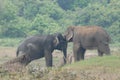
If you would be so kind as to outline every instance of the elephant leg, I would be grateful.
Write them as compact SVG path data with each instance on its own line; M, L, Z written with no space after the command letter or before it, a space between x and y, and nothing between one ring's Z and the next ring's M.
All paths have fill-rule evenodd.
M79 56L80 58L80 47L79 43L74 43L73 48L74 56L74 60L75 62L80 60Z
M46 66L48 67L52 67L52 53L48 52L50 51L45 51L45 56Z
M98 51L98 56L103 56L103 51L102 53L99 49Z
M85 49L81 47L80 50L79 57L80 59L78 60L84 60L84 57L86 49Z
M64 59L63 57L64 61L64 64L66 64L67 60L67 52L65 48L63 51Z
M32 61L29 55L28 54L24 54L24 55L19 56L15 59L13 59L17 62L21 62L20 63L26 66L27 65Z

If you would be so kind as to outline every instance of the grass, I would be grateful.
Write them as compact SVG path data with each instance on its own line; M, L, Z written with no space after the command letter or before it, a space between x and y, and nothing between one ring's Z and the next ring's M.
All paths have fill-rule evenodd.
M66 67L77 69L83 69L97 67L106 67L114 69L116 69L116 70L120 68L120 56L113 55L111 56L106 56L100 57L96 57L82 61L78 62L65 66Z
M19 42L23 40L23 38L1 38L0 41L0 46L5 47L14 47L19 45L17 44L21 43Z
M120 56L117 56L113 55L111 56L106 56L100 57L96 57L82 61L75 63L74 64L74 65L77 64L77 65L80 64L80 66L90 66L97 65L100 66L98 65L106 66L104 65L115 66L113 65L114 63L116 67L116 64L118 64L120 68L120 63L118 63L120 60ZM112 64L111 65L111 63L112 63ZM71 64L71 66L72 66L72 65ZM76 66L74 66L74 67L75 67Z
M0 80L120 80L120 53L119 48L112 48L112 55L108 56L98 57L98 56L90 58L88 58L82 61L73 63L71 64L66 64L66 65L62 67L57 67L49 68L43 67L45 66L45 59L36 60L34 61L26 67L25 67L20 71L8 71L5 69L0 67ZM1 48L2 53L9 53L5 51L10 51L9 52L14 54L15 49L7 47L7 48L3 48L5 47ZM0 57L0 63L2 63L9 60L10 59L14 57L4 56L2 57ZM57 57L54 58L54 63L58 64L59 60L58 61L58 56L63 55L60 53L58 53ZM15 65L11 68L18 67L20 66ZM93 50L92 53L94 53ZM2 49L6 49L4 50ZM8 66L7 64L6 66ZM43 64L44 66L42 66Z
M113 55L109 56L97 57L86 59L86 60L74 63L65 65L65 66L58 68L59 67L47 68L40 68L38 65L34 64L29 65L21 71L19 72L7 72L3 70L0 69L0 80L9 80L7 79L11 80L14 79L19 80L17 79L22 80L33 80L31 79L38 80L120 80L120 54L119 56L115 55Z

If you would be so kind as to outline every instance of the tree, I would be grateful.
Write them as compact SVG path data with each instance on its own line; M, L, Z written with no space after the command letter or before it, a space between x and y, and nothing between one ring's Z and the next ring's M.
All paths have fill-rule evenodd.
M82 8L87 6L90 2L90 0L57 0L58 3L60 7L64 9L65 10L75 10L76 7Z
M31 30L35 30L38 32L36 33L43 34L49 34L54 33L60 30L61 29L57 23L51 18L50 18L46 15L39 15L39 13L31 24Z
M3 27L2 28L2 35L5 37L23 37L27 36L27 34L29 31L30 26L30 22L21 17L17 18L13 20L10 22L8 23L10 24L8 24Z

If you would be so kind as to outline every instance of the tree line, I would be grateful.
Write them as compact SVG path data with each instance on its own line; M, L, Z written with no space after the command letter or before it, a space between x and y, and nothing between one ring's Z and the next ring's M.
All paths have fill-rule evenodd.
M91 25L96 25L104 27L108 32L111 36L114 42L120 42L120 0L0 0L0 37L2 38L7 37L14 38L21 37L25 37L30 35L39 34L49 34L59 32L64 32L64 31L68 26L73 25L78 26L78 25L82 26Z

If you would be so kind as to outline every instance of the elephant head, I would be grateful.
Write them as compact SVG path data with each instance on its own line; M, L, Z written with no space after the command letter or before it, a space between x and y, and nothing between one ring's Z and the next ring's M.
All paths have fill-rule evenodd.
M67 42L63 35L61 33L57 33L56 35L55 33L56 39L54 42L58 45L55 47L55 49L60 50L63 52L64 58L64 63L66 63L67 51Z
M56 45L55 49L62 50L66 47L67 47L67 42L63 35L60 33L55 34L56 38L55 36L56 39L54 41L55 46Z
M65 39L69 42L72 42L73 40L74 32L74 28L75 27L72 26L68 27L64 35Z

